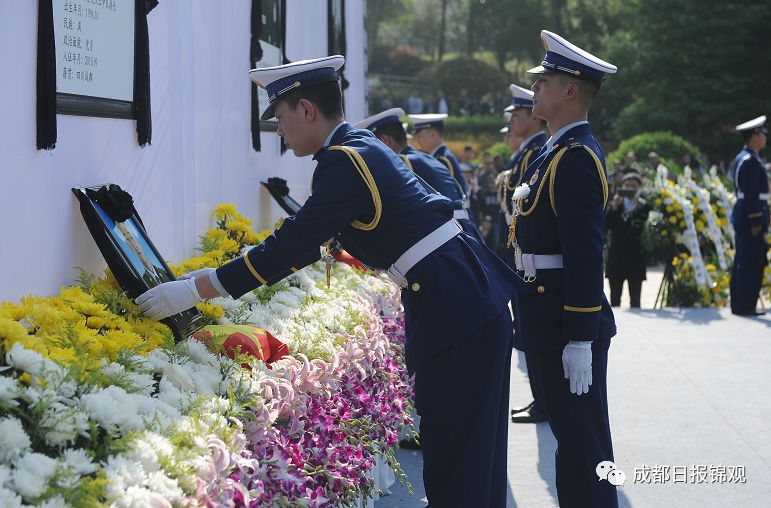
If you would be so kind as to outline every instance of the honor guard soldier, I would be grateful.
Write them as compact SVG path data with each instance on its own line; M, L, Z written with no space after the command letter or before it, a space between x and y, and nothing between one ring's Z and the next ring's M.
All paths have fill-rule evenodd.
M533 115L533 92L517 85L511 84L509 89L513 99L512 104L503 111L511 115L509 121L509 133L512 137L522 139L521 143L509 162L507 169L508 173L501 183L504 196L505 216L507 228L505 239L507 238L513 210L511 200L514 190L521 182L526 169L530 162L536 159L547 139L542 120ZM537 397L531 381L531 391L533 395L533 401L524 406L512 409L511 414L511 422L516 423L537 423L546 420L546 415ZM514 269L516 268L512 249L507 249L503 259ZM532 379L528 366L528 379Z
M453 216L461 225L466 233L476 237L480 242L484 243L470 217L466 206L463 192L456 180L452 177L446 166L433 157L417 150L408 143L407 134L401 120L405 113L402 108L392 108L355 123L354 128L370 130L377 138L401 157L410 169L424 182L428 185L429 192L437 192L452 200L454 208Z
M497 197L500 209L500 216L497 222L498 232L498 238L503 240L499 243L498 256L513 268L513 258L507 245L505 240L508 235L510 220L510 204L507 205L507 194L509 194L506 183L511 173L512 162L516 156L522 140L521 138L514 138L509 131L509 124L511 117L511 112L504 112L505 126L498 131L504 135L504 142L511 153L509 160L505 163L504 168L497 176L495 181L498 191Z
M311 180L312 193L297 214L289 218L261 244L219 268L190 279L164 283L139 296L137 302L148 317L159 319L191 307L203 298L225 295L237 298L262 285L274 283L319 257L319 248L333 237L358 260L384 272L400 287L406 322L406 362L409 371L415 374L416 408L422 418L420 429L424 462L424 481L428 499L433 506L505 506L507 490L506 460L508 385L512 336L509 303L516 275L477 240L464 233L453 216L452 202L444 196L427 192L401 158L378 141L370 131L355 129L343 120L342 97L337 70L345 63L342 55L253 70L249 77L268 92L269 104L262 119L277 118L277 133L298 157L312 155L317 164Z
M419 144L421 149L441 161L448 169L460 186L465 196L469 196L469 190L468 185L462 173L458 160L445 144L443 138L444 122L448 115L446 114L411 114L407 116L414 126L414 138Z
M541 65L528 71L539 75L533 86L533 115L546 121L552 135L539 154L526 169L522 183L514 192L515 203L511 237L519 279L513 302L515 321L515 346L526 353L531 381L557 442L556 461L556 486L560 507L616 508L618 504L615 485L597 479L596 467L600 462L614 460L608 415L606 380L608 348L616 330L613 314L603 291L603 217L608 191L603 155L587 121L588 111L607 73L616 73L616 67L582 50L558 35L544 30L540 33L547 52Z
M730 297L732 314L747 316L761 315L765 312L755 310L767 262L766 254L767 246L765 238L769 225L769 190L768 177L758 153L765 148L767 140L767 131L765 127L766 116L762 116L737 126L736 130L742 134L745 144L735 159L733 179L737 200L733 210L732 221L735 231L736 248L730 283Z

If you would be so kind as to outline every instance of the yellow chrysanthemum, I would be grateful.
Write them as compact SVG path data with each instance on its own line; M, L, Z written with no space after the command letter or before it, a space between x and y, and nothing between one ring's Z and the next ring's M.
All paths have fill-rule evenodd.
M10 319L17 320L17 321L23 318L23 316L21 313L21 308L18 304L11 302L0 302L0 317L4 317Z
M211 214L216 220L220 221L226 219L227 216L233 216L237 213L236 209L236 205L233 203L221 203L215 207Z
M250 224L243 220L233 220L235 221L230 221L226 223L226 228L231 231L239 233L247 233L251 231L251 228Z
M27 329L20 323L14 320L0 316L0 338L5 344L5 350L9 349L14 343L19 342L29 337Z
M224 316L224 309L220 306L216 305L206 302L202 302L196 305L196 307L203 315L207 320L215 322L219 319Z

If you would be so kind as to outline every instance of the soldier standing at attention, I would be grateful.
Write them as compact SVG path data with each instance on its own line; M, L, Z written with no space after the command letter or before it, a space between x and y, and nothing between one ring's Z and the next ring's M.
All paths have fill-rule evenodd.
M533 92L529 90L514 84L510 84L509 89L513 99L512 104L503 110L511 115L509 122L509 133L522 141L509 163L508 174L503 183L506 190L506 217L507 226L504 238L508 238L512 215L511 200L514 190L522 181L524 174L529 163L536 159L547 139L544 129L544 121L533 115ZM511 410L511 422L516 423L538 423L546 420L546 416L530 380L533 399L529 404ZM503 259L514 269L516 269L512 250L508 248L507 239L507 254ZM528 380L532 379L528 367Z
M515 317L515 346L526 353L531 381L557 442L556 461L556 486L560 507L614 508L618 506L616 487L605 480L599 482L596 472L597 463L614 460L607 405L607 356L611 338L616 332L614 317L603 290L603 218L608 192L603 154L587 121L588 111L607 73L616 73L617 68L579 48L558 35L544 30L540 33L547 52L541 65L528 71L539 75L533 86L533 115L545 120L552 135L538 156L527 168L521 186L514 190L515 208L512 223L512 241L519 278L513 304Z
M411 114L407 116L414 125L415 132L414 137L422 150L430 154L447 166L451 174L460 185L464 195L469 196L469 190L457 159L443 141L444 122L448 115L444 114Z
M436 159L425 153L417 150L408 143L407 134L401 121L406 112L400 108L393 108L369 117L354 124L354 128L370 130L382 142L400 156L411 170L429 186L429 191L435 191L452 200L454 209L453 216L461 225L466 233L476 237L479 241L483 242L465 206L464 197L461 188L444 165Z
M508 483L506 465L508 395L512 333L509 303L516 275L480 242L463 232L453 216L452 202L443 196L427 192L401 158L376 139L370 131L355 129L344 120L338 70L345 61L340 55L250 71L251 79L266 90L270 101L262 119L277 118L277 133L298 157L312 155L317 162L311 181L312 193L297 214L289 218L261 244L223 266L194 278L163 283L136 298L141 310L150 318L160 319L190 308L203 299L227 294L235 299L260 286L272 284L319 258L319 247L335 237L349 253L370 267L382 270L400 287L406 322L406 361L409 372L415 373L416 407L421 417L420 430L424 463L423 477L427 496L432 506L505 507Z
M767 117L762 116L737 126L736 130L744 137L745 145L735 159L733 179L737 200L733 210L732 219L735 230L736 249L730 282L731 309L733 314L743 316L755 316L765 314L755 309L762 285L764 270L767 263L766 252L768 247L765 238L769 225L769 185L765 169L758 153L765 148L767 140L767 131L764 126Z

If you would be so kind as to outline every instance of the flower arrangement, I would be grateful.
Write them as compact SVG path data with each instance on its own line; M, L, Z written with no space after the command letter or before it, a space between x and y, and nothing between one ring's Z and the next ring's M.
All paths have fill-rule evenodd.
M709 287L697 284L694 271L694 259L686 253L680 253L671 260L672 272L672 282L668 285L665 300L666 306L693 307L722 307L726 306L729 294L730 274L713 264L707 264L705 268L709 274L711 282Z
M227 323L249 323L270 329L294 354L272 364L271 370L254 358L231 359L215 355L194 338L175 343L166 325L145 319L109 276L100 280L82 273L78 286L62 289L59 295L45 298L30 296L0 306L0 506L38 506L342 506L375 494L371 472L378 461L385 461L404 479L392 452L400 428L410 425L412 390L402 359L404 325L398 291L387 279L358 271L338 262L333 268L332 285L327 289L324 265L316 264L271 287L263 287L237 301L219 299L205 307L210 319ZM256 233L231 205L220 205L214 212L218 227L201 237L202 255L176 265L178 273L222 263L253 242L261 241L267 233Z
M734 194L728 191L724 184L717 175L717 168L713 167L710 171L709 176L705 175L703 183L703 187L709 191L711 205L717 219L717 224L723 233L726 241L730 242L730 245L735 245L735 239L734 230L731 221L732 208L736 199Z
M664 302L666 306L725 306L728 296L729 272L733 257L733 250L728 240L724 225L728 223L725 217L727 213L725 189L716 177L709 191L693 183L689 170L682 176L676 184L667 179L664 170L657 175L655 191L650 197L652 208L646 227L646 237L649 249L657 249L670 266L665 273L666 295Z

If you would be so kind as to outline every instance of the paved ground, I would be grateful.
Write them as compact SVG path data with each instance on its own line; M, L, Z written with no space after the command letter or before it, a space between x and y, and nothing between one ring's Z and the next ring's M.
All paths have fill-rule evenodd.
M651 310L661 273L653 272L644 286L643 310L621 309L615 313L620 333L613 341L609 358L609 401L616 465L627 474L627 483L618 490L621 507L771 507L771 316L750 319L734 317L725 309ZM535 425L511 425L509 439L509 507L542 508L557 507L556 492L553 486L555 442L547 423ZM376 508L425 506L420 453L403 450L398 455L416 493L412 496L396 484L391 493L374 504ZM511 407L522 405L531 399L525 373L524 358L521 354L512 365L511 388ZM635 479L635 470L641 471L645 465L663 479L668 466L668 480L661 483L645 483ZM722 480L734 466L744 466L747 483L730 483ZM705 483L692 476L694 469L704 471Z

